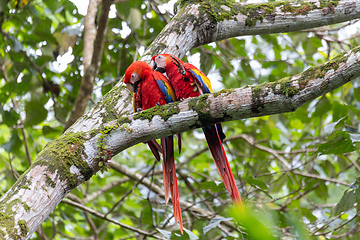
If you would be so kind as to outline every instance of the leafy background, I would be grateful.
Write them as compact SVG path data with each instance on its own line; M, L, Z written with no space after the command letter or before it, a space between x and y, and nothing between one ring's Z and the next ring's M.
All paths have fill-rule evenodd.
M181 154L176 153L180 195L182 199L208 211L210 215L195 212L183 207L185 232L182 237L173 220L171 203L166 207L163 199L148 187L131 178L130 173L140 173L155 186L162 186L161 164L157 163L151 153L143 143L126 150L114 157L112 161L121 165L127 170L127 174L114 169L93 176L89 181L73 190L30 239L122 239L153 238L153 234L174 239L309 239L359 239L359 208L357 204L360 198L359 181L358 177L360 170L359 149L360 80L356 79L340 88L304 105L293 113L275 115L224 123L224 127L227 137L225 148L242 196L247 206L244 210L234 209L218 174L200 130L182 133L183 147ZM0 2L1 40L0 45L0 196L4 194L28 167L46 143L60 136L77 94L83 72L82 54L83 48L83 17L72 2L65 0L56 1L46 0L20 1L13 0ZM184 59L193 63L209 75L217 91L223 88L237 88L247 85L273 81L302 72L308 68L325 62L337 54L359 45L358 20L321 28L298 32L240 37L209 44L190 51ZM120 80L128 65L139 57L171 18L173 14L172 6L161 0L141 1L120 1L112 5L100 71L96 79L92 100L88 105L88 110ZM141 236L114 223L109 218L148 232L150 236ZM96 213L90 214L89 209Z

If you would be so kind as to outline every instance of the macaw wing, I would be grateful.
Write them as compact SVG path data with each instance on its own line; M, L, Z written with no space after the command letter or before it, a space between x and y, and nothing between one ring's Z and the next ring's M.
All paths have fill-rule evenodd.
M212 89L211 84L209 79L204 73L197 69L191 68L187 68L194 77L197 82L198 87L200 87L200 91L201 89L203 93L212 93Z
M173 89L169 82L165 81L164 79L156 78L156 81L158 85L165 97L167 103L175 102L176 100L175 94Z

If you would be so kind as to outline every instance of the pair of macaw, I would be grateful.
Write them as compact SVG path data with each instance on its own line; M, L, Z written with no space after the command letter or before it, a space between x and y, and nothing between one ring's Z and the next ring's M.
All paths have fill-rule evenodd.
M161 105L212 92L211 82L204 73L191 64L183 62L175 56L168 54L160 54L151 58L154 63L153 69L146 62L140 61L132 63L125 72L125 78L124 82L130 91L134 92L133 101L133 108L135 112L141 109L145 110L157 105ZM163 172L165 195L165 202L168 203L170 191L172 197L175 221L179 222L181 233L183 233L183 227L181 210L180 206L176 172L174 157L173 136L169 136L161 139L161 148L155 140L147 142L156 159L160 160L160 151L163 156ZM222 140L226 138L219 123L203 129L207 142L215 163L226 188L235 204L242 205L242 201L222 144ZM182 145L179 142L179 151ZM162 73L166 72L167 78Z

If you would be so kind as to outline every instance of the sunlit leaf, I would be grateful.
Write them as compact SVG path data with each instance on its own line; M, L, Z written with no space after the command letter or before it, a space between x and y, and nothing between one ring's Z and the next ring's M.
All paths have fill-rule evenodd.
M138 9L134 8L131 8L130 11L130 13L127 20L128 20L129 26L132 30L135 30L140 27L140 26L142 22L142 17L141 13Z
M170 239L172 234L171 232L157 228L156 228L160 233L168 239Z
M196 240L200 238L191 231L185 228L183 229L188 235L190 240Z
M208 225L203 228L203 233L205 234L212 229L217 227L222 221L229 221L233 219L231 218L222 218L224 217L220 218L216 217L212 219L211 219Z
M345 118L346 117L342 118L335 122L329 124L324 127L324 131L329 135L333 132L334 128L339 122L344 120Z

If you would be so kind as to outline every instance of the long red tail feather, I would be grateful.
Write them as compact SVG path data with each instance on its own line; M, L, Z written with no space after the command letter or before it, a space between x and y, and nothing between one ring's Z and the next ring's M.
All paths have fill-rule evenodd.
M181 141L181 133L179 133L177 134L178 138L178 142L179 154L181 153L182 144Z
M162 148L163 152L163 175L164 181L165 197L165 201L167 205L169 198L169 190L172 197L173 207L175 222L179 222L180 228L181 233L183 234L183 228L181 208L179 200L178 186L177 182L175 162L174 159L174 155L173 136L169 136L161 139Z
M153 154L157 160L158 161L162 160L161 159L160 156L160 152L162 152L162 149L156 140L152 140L145 143L149 144L148 145Z
M242 202L239 191L238 189L227 158L220 138L215 124L210 127L204 128L203 129L207 142L215 163L226 188L230 195L235 205L242 205Z

